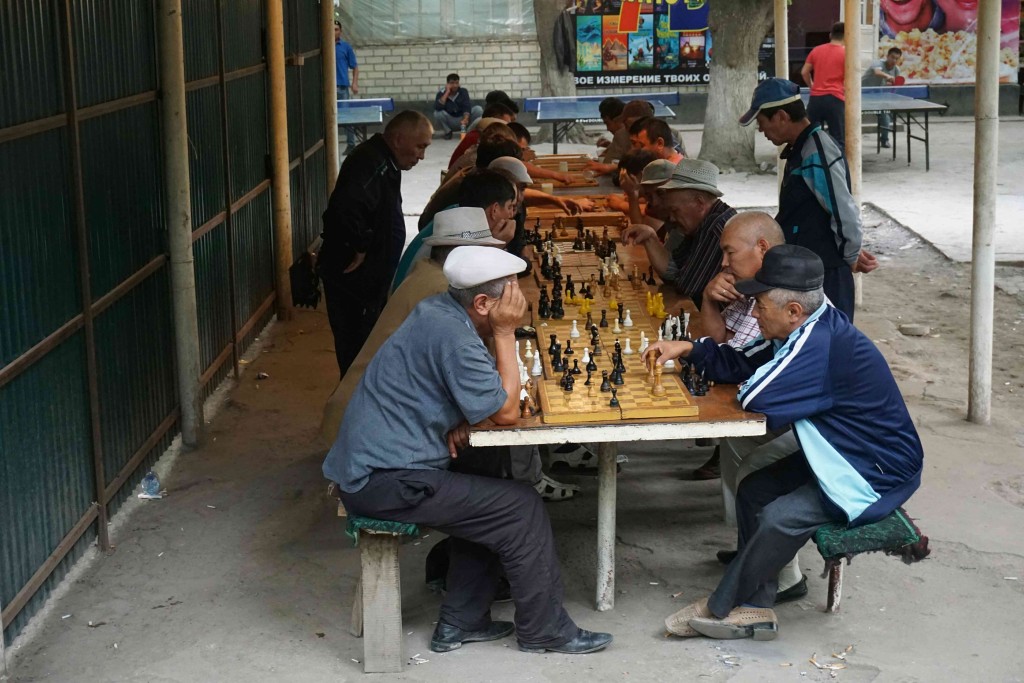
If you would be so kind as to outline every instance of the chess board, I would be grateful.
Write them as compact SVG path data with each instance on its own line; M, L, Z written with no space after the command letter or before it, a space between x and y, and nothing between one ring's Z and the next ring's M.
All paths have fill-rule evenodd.
M543 191L543 184L550 184L555 188L572 188L595 187L599 184L596 178L588 178L581 172L575 172L569 171L572 178L571 182L567 183L561 182L552 178L544 178L538 179L539 181L529 185L529 188Z
M559 237L553 234L552 238L558 241L572 241L576 235L575 227L581 222L584 227L590 229L597 228L599 233L602 227L607 226L617 234L620 226L625 219L624 215L620 211L601 210L586 212L571 217L559 209L552 208L550 209L528 209L526 221L527 226L535 229L539 226L543 231L552 230L554 226L560 222L564 225L568 233L567 237Z
M674 369L663 371L661 382L666 391L665 396L655 397L652 392L652 384L639 354L641 330L650 339L657 339L658 322L646 312L646 285L636 290L623 274L617 292L611 291L606 299L600 287L595 288L591 309L592 322L599 325L602 309L607 311L608 327L599 327L598 341L602 350L595 358L598 369L591 377L592 387L585 386L586 370L582 360L585 350L590 351L591 333L586 327L586 316L579 314L580 304L564 302L565 315L561 320L534 318L533 324L537 332L537 342L533 352L540 354L543 375L537 378L539 404L544 422L550 424L568 424L651 418L689 417L698 415L699 409ZM627 338L633 354L623 354L625 384L615 386L619 408L609 407L611 393L599 391L603 370L611 373L614 345L617 340L625 350ZM579 360L579 370L573 392L566 392L559 385L562 373L552 371L552 357L548 351L553 333L565 352L569 341L575 353L565 356L569 369ZM563 252L562 276L572 273L578 289L597 268L597 257L591 252ZM618 313L609 306L612 297L628 311L634 326L615 329ZM535 268L539 285L550 288L550 281L543 280ZM574 319L577 323L578 339L570 337ZM532 359L526 359L527 368L532 367Z

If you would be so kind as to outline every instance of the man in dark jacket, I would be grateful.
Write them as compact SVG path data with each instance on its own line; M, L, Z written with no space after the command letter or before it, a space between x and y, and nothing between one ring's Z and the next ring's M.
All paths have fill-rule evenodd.
M824 269L820 259L806 248L788 244L769 248L754 278L736 282L736 290L757 300L753 312L762 334L740 349L705 338L695 342L658 342L650 345L644 357L659 352L658 363L684 355L712 380L728 383L741 382L738 398L744 409L765 414L768 429L777 431L790 425L797 439L793 453L743 479L737 491L738 552L712 596L669 616L665 625L674 635L769 640L777 636L777 619L774 612L778 573L823 524L835 521L855 526L879 521L905 502L919 486L924 455L916 429L887 363L873 343L829 303L822 292Z
M401 172L411 169L422 159L434 133L429 120L417 111L403 111L391 119L384 131L358 146L342 165L336 185L323 216L324 228L319 264L340 373L342 377L372 329L382 309L405 242L405 225L402 211Z
M435 97L434 108L434 118L438 128L445 131L444 135L445 139L451 139L454 131L460 128L464 132L470 128L473 122L481 118L484 109L478 105L473 105L468 90L460 86L460 78L458 73L450 73L446 79L446 85L440 89Z
M874 256L862 249L862 230L859 207L851 194L849 170L843 152L833 139L818 126L810 124L797 84L784 79L774 77L759 84L755 90L750 110L740 118L740 125L749 125L756 120L759 130L775 145L787 145L782 155L786 163L779 199L779 212L774 219L782 228L787 243L804 246L819 256L825 267L824 292L831 302L852 321L854 317L854 272L870 272L878 266Z

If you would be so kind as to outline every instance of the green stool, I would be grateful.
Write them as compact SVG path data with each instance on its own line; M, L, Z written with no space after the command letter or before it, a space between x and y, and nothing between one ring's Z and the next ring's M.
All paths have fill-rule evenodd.
M907 564L926 558L929 554L928 537L924 536L902 508L899 508L878 522L854 528L838 523L827 524L817 530L814 537L818 550L825 562L824 574L829 576L828 596L826 611L832 613L839 611L842 592L843 570L843 559L848 565L853 556L866 552L884 552L888 555L900 555Z
M346 532L360 549L361 571L354 598L350 631L355 637L364 637L364 673L386 672L390 673L403 671L403 647L404 641L402 625L400 571L398 553L401 536L415 537L419 535L418 526L411 524L355 516L349 517Z

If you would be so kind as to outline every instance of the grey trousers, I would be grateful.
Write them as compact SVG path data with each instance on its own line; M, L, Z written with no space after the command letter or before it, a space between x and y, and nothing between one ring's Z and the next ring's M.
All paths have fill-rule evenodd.
M550 522L541 498L529 484L441 470L377 470L362 489L355 493L341 492L341 500L351 514L428 526L452 537L447 593L440 608L440 620L464 630L482 629L491 622L490 607L496 593L499 567L504 567L515 606L515 620L518 642L531 647L557 647L577 636L578 628L563 607L563 585Z
M837 520L824 507L819 486L801 452L778 461L749 475L740 483L737 494L738 554L728 566L723 577L708 602L709 609L717 618L725 618L733 608L745 604L769 608L775 604L778 574L821 525Z

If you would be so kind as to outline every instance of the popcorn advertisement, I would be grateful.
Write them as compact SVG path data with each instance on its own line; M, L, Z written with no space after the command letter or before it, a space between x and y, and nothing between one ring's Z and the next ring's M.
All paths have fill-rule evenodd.
M974 82L977 44L976 31L979 0L881 0L879 57L884 58L890 48L896 47L903 51L899 70L909 84L961 84ZM1019 0L1002 0L1002 14L1000 48L1000 83L1015 83L1017 79L1019 42L1020 12Z

